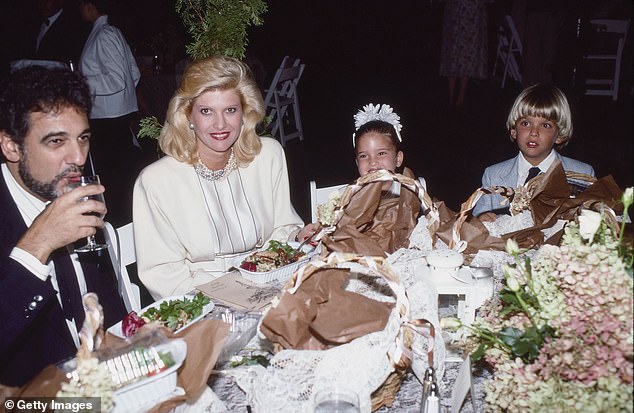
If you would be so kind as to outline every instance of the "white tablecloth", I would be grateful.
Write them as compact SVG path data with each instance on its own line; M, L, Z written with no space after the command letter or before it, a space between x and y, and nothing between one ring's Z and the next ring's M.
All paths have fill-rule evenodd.
M224 374L213 374L209 381L209 385L216 396L221 400L224 406L209 406L213 411L248 412L244 392L240 389L232 376ZM375 412L379 413L419 413L420 409L422 386L415 376L409 371L401 386L396 399L390 408L384 407ZM474 400L475 410L469 395L460 410L461 413L467 413L480 412L484 410L484 393L482 388L484 380L489 377L488 372L473 367L475 396ZM441 412L451 412L451 392L461 363L447 362L445 374L440 383L441 397Z

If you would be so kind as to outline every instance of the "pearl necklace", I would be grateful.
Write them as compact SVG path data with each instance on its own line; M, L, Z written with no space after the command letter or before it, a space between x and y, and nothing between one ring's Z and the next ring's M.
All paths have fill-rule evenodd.
M223 168L219 170L212 170L205 165L199 158L198 162L193 166L198 176L208 181L216 181L228 175L232 171L237 168L237 163L235 159L233 148L232 147L229 159Z

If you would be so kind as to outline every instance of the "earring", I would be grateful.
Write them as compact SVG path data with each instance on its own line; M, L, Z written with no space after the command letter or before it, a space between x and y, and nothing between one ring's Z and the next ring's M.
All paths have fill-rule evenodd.
M192 131L194 129L194 125L191 121L189 124L189 127Z

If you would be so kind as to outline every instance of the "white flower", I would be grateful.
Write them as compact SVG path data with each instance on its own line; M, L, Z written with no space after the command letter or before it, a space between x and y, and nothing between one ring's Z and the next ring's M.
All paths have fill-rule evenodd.
M506 283L509 290L515 292L519 291L521 288L521 286L519 282L516 277L511 275L506 278Z
M622 202L624 206L624 209L627 210L634 202L634 187L629 187L627 188L626 188L622 196Z
M512 254L510 255L515 255L520 253L520 249L518 243L514 240L510 238L507 240L505 248L507 253Z
M595 211L588 210L584 209L578 218L579 226L579 231L582 238L588 241L592 241L595 235L600 227L602 220L601 214Z
M354 116L355 122L355 130L357 130L366 123L374 120L378 120L386 122L392 125L396 132L399 141L401 141L400 133L402 126L400 123L400 118L393 110L390 105L384 104L377 105L371 104L367 104Z
M332 226L336 224L336 216L335 212L339 202L341 195L338 191L333 191L335 192L330 193L328 197L329 198L327 202L323 204L319 204L317 207L317 214L318 222L323 226L327 227Z
M440 319L440 327L444 330L453 331L457 330L462 327L462 323L458 318L454 317L445 317Z

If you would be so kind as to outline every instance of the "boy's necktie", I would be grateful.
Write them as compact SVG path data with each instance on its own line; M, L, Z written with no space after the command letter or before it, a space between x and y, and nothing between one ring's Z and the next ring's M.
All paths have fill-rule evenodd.
M541 171L539 167L531 167L529 170L528 175L524 183L526 184L527 182L541 173Z

